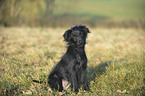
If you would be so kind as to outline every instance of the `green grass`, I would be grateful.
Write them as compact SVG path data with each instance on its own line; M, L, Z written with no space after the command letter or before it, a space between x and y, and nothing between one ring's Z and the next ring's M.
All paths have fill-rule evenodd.
M83 92L81 89L79 94L75 94L68 89L66 95L90 96L94 96L99 95L99 96L106 95L104 96L113 95L144 95L145 91L145 85L144 87L145 79L145 34L144 30L140 29L123 29L125 28L115 29L91 29L90 27L91 32L88 36L87 40L86 51L88 59L88 75L90 83L90 88L93 93ZM49 87L46 82L47 81L47 77L49 73L56 63L60 60L61 56L65 53L66 49L66 44L63 40L63 34L66 29L62 29L58 28L56 29L48 28L50 29L44 28L1 28L0 35L0 95L59 95L59 92L53 92L49 89L50 90L44 90ZM32 78L39 80L44 80L45 82L41 84L36 83L32 82Z
M124 20L132 19L135 20L141 19L145 20L145 14L144 9L145 9L144 5L145 1L143 0L78 0L77 2L69 0L60 0L62 1L56 0L55 3L57 6L54 11L54 14L60 14L69 13L71 14L80 16L80 18L82 18L81 16L83 15L87 17L96 17L100 16L105 18L107 19ZM69 4L70 3L72 4Z
M55 7L53 11L54 18L47 18L46 21L47 19L49 23L54 22L51 24L56 24L56 25L52 27L63 26L67 26L68 28L68 25L84 24L88 25L92 27L115 28L113 27L125 28L123 27L130 28L144 28L145 24L145 10L144 12L145 7L145 5L144 7L145 1L143 0L76 0L78 1L72 0L56 0L55 3ZM64 22L66 23L61 23ZM66 21L68 22L65 22Z

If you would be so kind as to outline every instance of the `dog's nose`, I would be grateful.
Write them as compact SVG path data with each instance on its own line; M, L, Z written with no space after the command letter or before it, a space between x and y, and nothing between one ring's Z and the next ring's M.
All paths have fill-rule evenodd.
M79 44L82 45L83 45L83 43L80 39Z

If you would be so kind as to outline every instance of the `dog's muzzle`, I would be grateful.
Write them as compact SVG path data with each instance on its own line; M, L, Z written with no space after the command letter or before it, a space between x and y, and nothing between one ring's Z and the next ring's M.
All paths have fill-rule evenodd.
M77 45L82 47L83 46L85 45L85 42L82 40L77 40Z

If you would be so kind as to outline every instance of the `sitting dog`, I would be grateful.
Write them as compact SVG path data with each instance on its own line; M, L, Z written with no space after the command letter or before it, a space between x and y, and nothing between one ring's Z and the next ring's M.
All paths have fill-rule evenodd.
M68 47L66 52L58 63L51 72L49 76L48 77L48 83L52 89L53 90L55 90L61 92L65 89L70 85L71 85L72 92L73 91L78 92L80 84L84 85L83 86L83 89L87 91L88 90L89 90L88 82L87 77L87 57L85 51L86 38L88 33L90 33L89 29L86 26L82 25L77 25L79 26L75 26L65 32L63 36L65 41L67 42ZM68 86L67 84L68 82Z

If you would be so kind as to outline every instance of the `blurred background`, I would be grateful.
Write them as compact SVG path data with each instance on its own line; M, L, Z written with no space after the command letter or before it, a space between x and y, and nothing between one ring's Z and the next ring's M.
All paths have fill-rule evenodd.
M65 27L72 26L78 24L84 24L91 27L113 27L138 28L144 28L145 26L145 0L0 0L0 26L9 27L13 26L20 27L26 26L27 27Z

